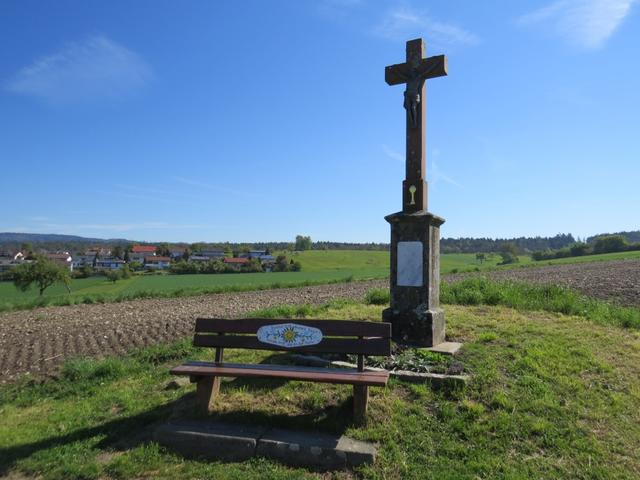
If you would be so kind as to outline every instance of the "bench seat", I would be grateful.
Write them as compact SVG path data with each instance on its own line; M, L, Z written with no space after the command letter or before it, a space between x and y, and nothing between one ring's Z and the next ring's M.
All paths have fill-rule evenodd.
M173 375L189 375L191 382L196 383L196 397L199 410L204 414L211 413L223 377L236 378L240 377L280 379L352 385L353 390L353 409L355 423L365 422L369 395L369 387L384 387L388 384L389 372L364 370L365 356L391 356L391 324L383 322L319 319L263 319L257 318L231 319L197 318L193 346L215 349L215 357L210 361L190 361L171 369ZM274 351L285 351L298 354L322 354L357 355L357 369L322 368L291 365L224 363L224 350L229 348Z
M289 365L257 364L250 365L246 364L206 362L202 361L191 361L170 370L173 375L188 375L194 377L231 377L236 378L240 377L273 378L328 383L386 387L389 376L389 371L359 371L355 369L339 369L293 366Z

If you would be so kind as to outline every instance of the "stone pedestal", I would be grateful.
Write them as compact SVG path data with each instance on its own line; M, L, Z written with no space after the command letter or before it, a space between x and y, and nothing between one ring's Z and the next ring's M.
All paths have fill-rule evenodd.
M383 320L392 323L392 334L395 341L408 345L432 347L445 341L445 322L443 310L439 308L440 266L439 244L440 240L440 227L445 220L424 210L409 213L399 212L384 217L391 224L391 264L390 287L391 297L390 308L383 311Z

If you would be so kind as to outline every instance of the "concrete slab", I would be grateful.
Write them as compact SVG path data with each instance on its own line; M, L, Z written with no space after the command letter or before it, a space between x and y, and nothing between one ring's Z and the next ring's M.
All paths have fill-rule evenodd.
M255 427L242 425L228 424L203 420L204 421L182 421L161 425L154 433L154 440L160 444L188 458L199 458L228 461L243 461L254 456L259 438L266 432L267 427Z
M375 462L376 449L373 444L351 439L347 437L314 432L299 432L209 421L182 420L168 423L157 428L153 437L160 444L188 458L198 458L227 461L243 461L257 455L277 460L285 464L317 470L334 470L350 468Z
M433 352L448 355L455 355L463 345L462 343L454 342L443 342L439 344L432 347L427 347L423 349Z
M322 470L333 470L351 468L364 464L370 464L374 462L376 455L376 448L369 443L351 439L347 437L316 433L295 432L279 429L272 429L263 436L258 442L257 455L275 459L283 463L294 466L310 467Z

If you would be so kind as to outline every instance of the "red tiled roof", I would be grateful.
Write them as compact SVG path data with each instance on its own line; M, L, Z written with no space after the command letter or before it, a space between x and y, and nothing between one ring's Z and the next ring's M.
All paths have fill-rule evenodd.
M166 262L170 262L171 258L170 257L156 256L147 256L149 257L145 257L145 262L147 263Z
M249 259L245 258L225 258L224 261L226 263L236 263L240 264L249 263Z
M132 251L134 253L155 253L157 248L158 247L152 246L140 245L137 245L133 246Z

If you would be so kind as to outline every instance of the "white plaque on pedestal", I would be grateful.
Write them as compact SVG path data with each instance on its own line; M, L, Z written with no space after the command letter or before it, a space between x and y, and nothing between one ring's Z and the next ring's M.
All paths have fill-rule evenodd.
M419 241L405 241L397 243L397 286L408 286L419 287L423 286L423 244Z

